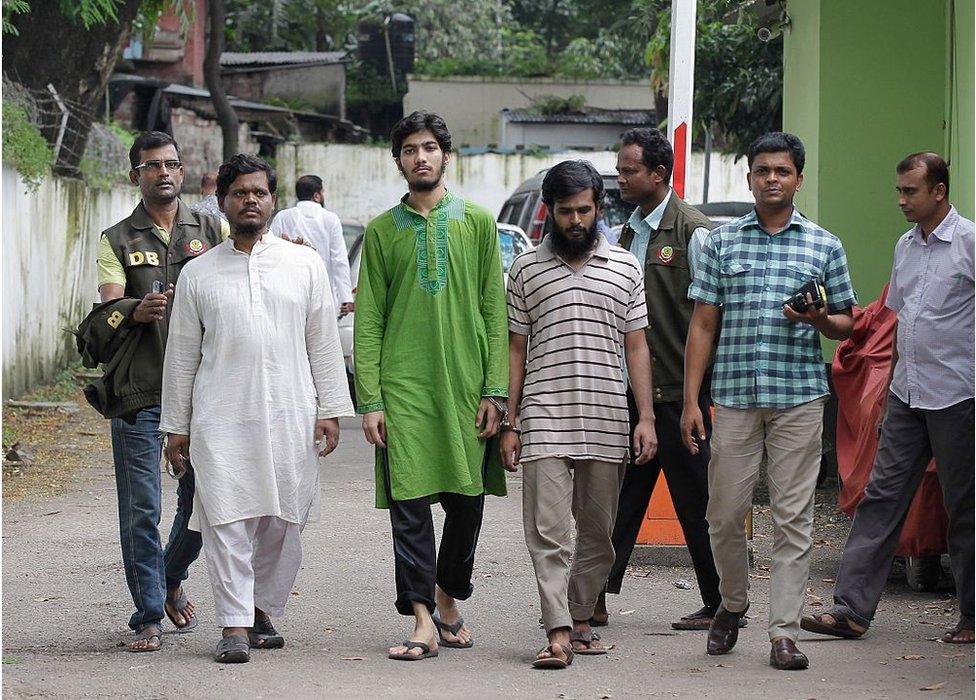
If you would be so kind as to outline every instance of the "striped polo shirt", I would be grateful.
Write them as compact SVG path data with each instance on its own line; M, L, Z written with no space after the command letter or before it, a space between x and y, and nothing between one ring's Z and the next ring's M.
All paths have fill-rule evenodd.
M509 327L512 332L529 336L526 370L519 412L522 431L522 462L551 457L624 462L629 452L629 420L622 367L625 333L646 328L647 316L642 270L632 253L610 244L602 234L592 255L577 271L553 253L549 236L536 248L517 256L509 272L508 293Z

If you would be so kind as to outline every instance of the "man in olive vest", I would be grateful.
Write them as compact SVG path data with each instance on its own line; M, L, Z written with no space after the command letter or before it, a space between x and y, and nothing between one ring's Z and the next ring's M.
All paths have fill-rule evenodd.
M130 216L102 233L97 261L99 293L103 302L124 297L142 300L121 324L146 324L132 363L155 363L155 371L134 373L154 380L117 387L126 415L110 420L118 499L121 546L127 583L136 609L129 622L137 638L127 646L133 652L155 651L161 647L161 620L165 613L181 632L197 626L193 605L188 600L181 584L187 577L187 569L200 553L201 535L187 530L193 500L194 486L192 470L185 473L179 481L177 511L165 551L161 545L158 527L161 515L160 459L162 446L159 431L162 358L167 332L168 306L182 265L219 244L229 233L226 222L215 216L194 212L179 199L184 176L179 147L170 135L160 132L146 132L137 138L130 151L130 181L139 187L143 198Z
M621 487L617 517L612 537L616 558L606 586L606 593L618 593L654 488L663 470L694 567L704 607L671 623L675 630L707 630L721 599L706 523L708 447L707 442L697 455L691 455L681 442L680 421L683 405L684 348L694 304L686 296L693 275L696 255L712 226L710 220L680 198L669 186L674 157L671 145L658 129L636 128L624 133L617 159L618 181L622 200L637 206L622 232L619 245L633 253L644 267L648 323L646 334L652 357L654 415L659 444L657 455L646 465L629 464ZM594 624L607 624L605 596L601 596L594 614ZM706 382L698 401L708 421L710 401ZM628 391L632 427L637 421L633 395Z

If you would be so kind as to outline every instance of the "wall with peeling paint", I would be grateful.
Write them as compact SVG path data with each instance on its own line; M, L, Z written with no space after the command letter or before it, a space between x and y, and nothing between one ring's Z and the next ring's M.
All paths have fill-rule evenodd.
M77 357L72 336L63 329L76 327L97 299L96 278L97 245L101 231L130 214L138 200L138 189L122 186L109 190L93 190L80 181L57 178L47 178L34 193L27 192L16 170L4 163L2 169L2 274L2 392L4 400L18 396L39 383L50 380L58 370Z

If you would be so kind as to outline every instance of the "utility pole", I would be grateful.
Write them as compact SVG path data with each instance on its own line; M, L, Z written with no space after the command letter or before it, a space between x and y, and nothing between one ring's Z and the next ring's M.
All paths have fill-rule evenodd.
M668 136L673 148L675 158L671 185L679 197L685 198L691 149L691 132L694 88L694 71L697 0L672 0L669 76L668 123Z

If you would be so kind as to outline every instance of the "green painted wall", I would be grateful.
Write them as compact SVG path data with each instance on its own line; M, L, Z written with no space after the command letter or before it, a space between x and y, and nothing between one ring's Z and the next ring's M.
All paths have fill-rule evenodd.
M973 196L976 191L976 174L974 168L976 149L976 123L974 119L976 96L974 92L974 66L976 62L974 55L974 23L976 19L976 4L971 0L956 0L953 4L953 62L952 67L953 79L950 84L951 112L950 145L949 151L951 168L950 195L960 213L971 219L976 218L976 203Z
M889 276L894 240L909 227L898 209L894 192L896 163L907 154L921 150L945 151L948 0L791 0L787 8L793 23L784 43L784 129L799 134L812 156L806 177L817 182L805 182L798 205L844 241L854 282L862 304L876 299Z

